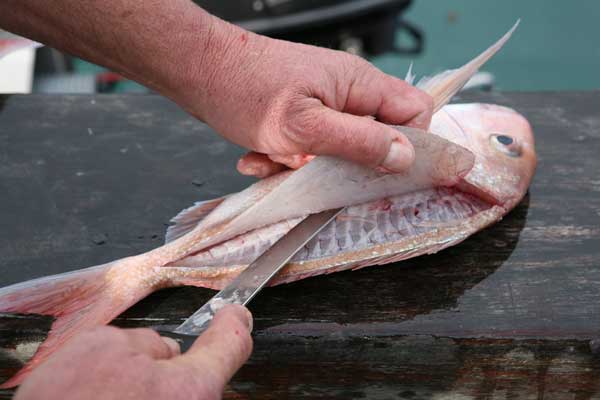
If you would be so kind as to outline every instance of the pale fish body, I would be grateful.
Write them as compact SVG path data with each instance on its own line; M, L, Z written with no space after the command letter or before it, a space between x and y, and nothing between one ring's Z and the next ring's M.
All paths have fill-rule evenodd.
M483 104L448 105L434 116L431 131L472 151L475 155L475 163L469 173L455 186L428 188L348 207L327 227L295 256L292 261L275 279L273 284L288 282L319 274L399 261L428 253L433 253L457 243L501 218L522 199L532 178L536 162L532 131L527 121L513 110L499 106ZM303 217L296 217L248 232L210 248L185 257L165 267L181 269L183 283L220 289L259 255L300 221ZM187 209L174 219L175 224L167 233L167 241L172 240L196 225L224 200L218 199Z
M296 171L288 171L260 181L240 192L223 198L199 203L179 214L167 234L167 244L149 252L78 271L32 280L0 289L0 311L53 315L57 317L47 338L27 365L2 386L9 387L20 383L29 372L78 332L100 324L104 324L153 291L169 286L188 285L221 288L275 241L309 214L346 205L345 211L294 257L272 284L277 284L331 272L393 262L440 250L457 243L501 218L515 206L525 194L534 173L536 161L532 131L527 121L515 111L500 106L477 104L444 106L485 61L491 57L509 38L514 29L470 63L420 82L418 86L434 97L436 110L429 134L408 128L398 127L414 145L416 155L415 164L404 174L387 174L331 157L318 157Z

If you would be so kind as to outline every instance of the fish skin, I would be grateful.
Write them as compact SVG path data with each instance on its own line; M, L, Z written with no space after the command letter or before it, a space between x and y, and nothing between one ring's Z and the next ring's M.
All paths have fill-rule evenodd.
M221 287L245 267L245 263L230 265L198 266L192 258L211 250L216 257L226 257L238 238L264 230L263 244L257 245L257 252L274 237L273 231L283 233L310 213L343 205L351 206L334 222L340 230L338 251L326 252L327 245L319 243L306 250L306 256L300 255L278 275L273 284L288 282L320 274L392 262L437 251L457 243L501 218L523 197L534 173L535 155L532 131L526 120L514 111L494 105L452 105L435 114L431 128L435 135L398 127L413 143L417 154L415 167L403 174L387 175L329 157L317 157L298 171L286 171L260 181L241 192L196 206L179 215L179 227L171 230L171 241L149 252L74 272L36 279L0 289L0 311L53 315L57 317L47 337L31 360L1 387L16 386L37 366L80 331L109 322L117 315L150 293L161 288L182 285ZM464 67L441 74L426 81L439 110L482 64L502 46L511 34L512 30L492 47ZM512 156L489 140L491 132L513 136L520 157ZM349 182L350 189L342 187L338 193L326 190L330 185L310 186L315 177L329 176L329 184L336 184L335 173L327 175L327 171L334 171ZM343 247L342 241L356 240L357 246ZM357 234L369 226L368 240ZM400 228L394 235L393 226L406 227L407 235ZM449 196L450 205L440 199ZM339 193L346 195L340 204ZM387 234L395 237L387 242Z

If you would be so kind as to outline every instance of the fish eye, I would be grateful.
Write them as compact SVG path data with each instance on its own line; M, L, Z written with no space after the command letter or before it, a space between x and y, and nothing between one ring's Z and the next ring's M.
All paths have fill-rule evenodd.
M516 139L508 135L499 133L494 133L490 135L490 140L493 146L498 150L509 156L514 157L519 157L521 154L521 148Z

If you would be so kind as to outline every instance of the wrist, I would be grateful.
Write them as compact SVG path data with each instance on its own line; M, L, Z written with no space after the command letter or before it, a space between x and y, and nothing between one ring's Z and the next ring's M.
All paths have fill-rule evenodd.
M167 13L162 22L154 24L157 28L155 32L144 32L146 49L133 49L126 57L110 67L120 72L127 77L135 80L171 99L189 111L203 109L209 83L213 81L213 76L217 75L220 67L230 55L228 50L232 44L235 31L244 31L210 14L191 2L184 1L184 6L177 8L178 13ZM199 117L197 112L192 113Z
M242 101L238 89L260 57L269 39L243 29L202 11L206 19L203 23L202 33L196 36L192 35L181 45L181 52L179 56L178 72L168 74L172 79L169 86L166 90L166 94L190 113L208 123L212 122L210 118L224 109L229 109L225 103Z
M193 28L183 35L173 35L173 49L170 56L171 60L165 67L164 76L165 87L160 89L162 93L166 95L200 119L205 120L205 112L210 106L211 97L218 94L214 83L223 75L222 71L231 63L229 59L235 51L231 49L235 44L234 36L240 29L198 8L197 22L192 23Z

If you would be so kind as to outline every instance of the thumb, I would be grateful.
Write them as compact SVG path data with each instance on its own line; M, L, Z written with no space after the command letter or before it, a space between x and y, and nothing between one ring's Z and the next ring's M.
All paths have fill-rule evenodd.
M323 105L316 105L296 115L291 125L291 140L298 144L302 151L309 154L337 156L355 162L373 167L381 166L396 173L408 169L414 160L414 150L411 144L404 135L392 127L376 121L370 117L358 116L336 111Z
M251 336L252 318L250 313L245 307L238 305L228 305L216 313L208 329L200 336L186 353L172 359L171 362L182 364L196 372L194 375L205 384L221 391L237 370L241 367L251 354L252 348L252 340Z

